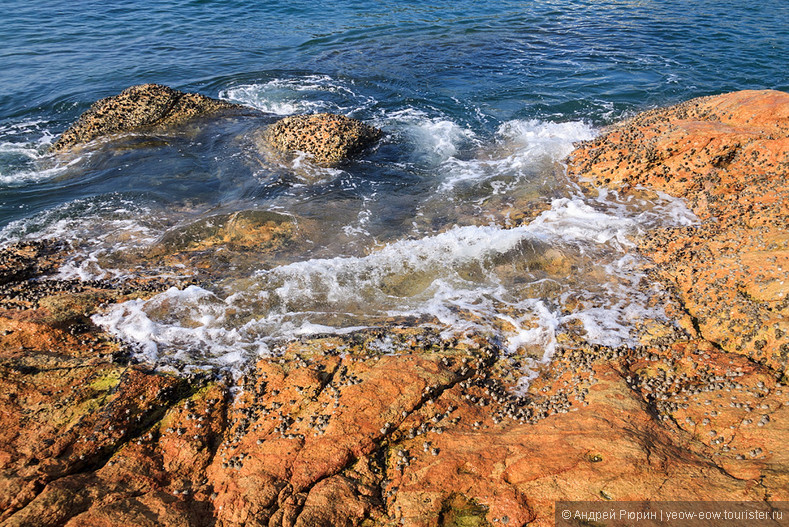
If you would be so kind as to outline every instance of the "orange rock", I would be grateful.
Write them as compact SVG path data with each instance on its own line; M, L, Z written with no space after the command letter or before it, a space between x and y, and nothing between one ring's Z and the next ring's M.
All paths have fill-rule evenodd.
M569 172L596 183L618 188L626 192L640 185L684 198L702 223L696 227L659 230L646 236L641 245L642 252L658 264L656 273L679 290L683 305L703 336L731 352L742 354L785 373L789 356L789 241L786 228L789 223L789 94L775 91L747 91L692 100L670 108L649 111L613 128L610 132L579 147L571 157Z

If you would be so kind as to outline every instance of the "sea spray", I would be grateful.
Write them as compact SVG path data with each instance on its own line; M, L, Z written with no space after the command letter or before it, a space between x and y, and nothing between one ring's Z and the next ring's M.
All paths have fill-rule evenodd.
M106 312L93 316L94 322L126 341L136 344L140 360L161 364L240 369L254 358L270 354L273 343L312 333L345 333L364 327L385 324L394 317L432 320L446 336L479 333L503 342L507 353L516 356L528 348L530 356L540 350L526 365L549 360L556 347L556 336L570 320L582 323L588 342L612 345L632 342L632 329L637 319L662 317L659 308L650 307L648 295L632 286L641 279L640 260L628 252L640 227L631 219L599 211L577 198L562 198L528 224L510 229L494 225L455 227L434 236L391 243L365 256L305 260L253 273L250 277L212 292L194 285L184 290L171 289L146 301L137 300L112 306ZM583 276L570 277L545 265L544 254L557 249L573 258L593 257ZM532 297L528 295L545 280L556 282L558 294L547 297ZM567 312L564 294L571 290L577 302L577 310ZM513 281L511 267L517 267L523 272ZM529 274L529 265L549 269ZM599 281L601 274L610 278Z

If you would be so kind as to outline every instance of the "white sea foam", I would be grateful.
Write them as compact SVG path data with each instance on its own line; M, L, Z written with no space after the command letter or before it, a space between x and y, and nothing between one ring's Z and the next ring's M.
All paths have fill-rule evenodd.
M369 202L375 197L375 193L370 197L364 196L362 200L363 204L358 214L355 222L347 225L343 226L343 232L347 237L358 236L371 236L370 232L367 230L372 216L372 212L369 207Z
M56 138L47 127L47 122L39 120L31 120L10 124L0 127L0 185L13 186L50 179L63 173L71 166L81 161L81 157L71 158L65 163L60 162L48 154L48 148Z
M521 176L540 172L549 164L560 162L572 151L574 143L593 138L595 131L591 126L580 121L557 123L535 120L514 120L503 123L499 128L493 144L483 147L473 158L449 157L440 171L444 174L443 190L448 191L462 183L477 183L503 177L511 178L516 183Z
M592 242L599 244L613 243L620 251L627 247L633 247L632 236L638 232L638 224L632 219L622 216L609 214L593 208L579 199L561 198L554 200L550 209L540 214L527 228L533 232L548 236L559 236L566 241L581 242L580 247L584 247L585 243Z
M321 166L312 162L313 155L303 152L299 152L294 158L290 160L289 165L293 175L299 177L302 181L313 184L322 181L333 179L342 175L344 171L337 168Z
M515 120L506 122L499 127L498 134L505 140L521 146L519 153L531 156L538 155L548 156L555 161L560 161L572 152L574 143L593 138L595 134L594 130L589 124L579 121L574 121L557 123L532 119L534 120Z
M150 209L140 206L131 200L117 197L111 198L104 202L86 199L78 200L50 209L29 218L13 221L0 230L0 246L22 240L55 240L73 243L73 252L53 277L57 279L99 280L126 277L129 271L103 267L100 259L107 255L146 247L156 241L161 234L161 229L155 227L156 219ZM176 276L169 272L163 272L160 276Z
M11 170L6 173L0 173L0 184L10 186L14 186L52 179L63 174L72 166L82 161L84 157L81 156L69 159L67 163L60 164L48 163L44 166L33 168L29 168L30 164L26 164L25 167L17 170ZM40 161L45 159L45 155L30 152L30 159L33 165ZM0 145L0 155L2 155L4 149L4 145Z
M386 114L385 118L378 121L376 125L389 129L400 130L405 139L415 147L415 162L429 166L435 166L457 155L459 150L479 144L473 131L466 128L443 116L430 116L424 111L414 108L407 108Z
M220 91L219 98L229 101L253 107L262 111L279 115L286 115L323 112L345 113L349 114L372 106L374 99L359 94L353 88L352 83L341 81L325 75L310 75L302 77L274 79L263 83L248 84L236 86Z
M300 100L297 92L280 88L282 81L272 81L263 85L257 84L239 86L220 91L219 95L221 99L249 106L265 112L281 115L288 115L300 113L312 113L322 108L322 103Z
M637 188L653 198L637 197L633 195L621 196L617 191L604 188L597 188L598 195L593 201L605 209L607 213L630 218L645 230L661 226L689 226L698 223L698 218L687 206L684 200L671 197L664 192Z
M392 243L366 256L306 260L259 272L222 292L211 292L194 286L182 291L172 289L147 301L128 302L110 307L105 313L94 316L93 321L123 339L138 345L141 359L156 363L212 364L219 367L240 368L254 356L269 354L275 341L313 333L346 332L388 316L433 316L447 333L483 332L501 341L509 353L517 354L526 349L540 353L538 361L548 361L556 348L556 335L569 320L581 321L589 341L609 345L628 341L633 317L658 315L632 287L632 279L615 280L590 292L581 311L563 315L556 300L524 296L500 275L500 266L517 265L522 259L537 258L544 247L562 247L567 251L596 251L606 255L609 273L630 277L638 275L638 262L625 252L639 227L632 220L598 211L578 199L562 198L528 225L507 229L496 226L455 227L437 235Z
M460 185L486 182L495 187L494 192L506 192L519 183L521 177L543 172L546 166L562 161L573 149L575 143L593 138L596 132L589 124L579 121L564 122L560 123L537 120L512 120L501 124L492 140L487 140L443 114L410 107L388 112L374 120L377 126L395 132L404 143L410 144L413 149L411 162L419 168L433 170L442 180L441 190L445 195Z

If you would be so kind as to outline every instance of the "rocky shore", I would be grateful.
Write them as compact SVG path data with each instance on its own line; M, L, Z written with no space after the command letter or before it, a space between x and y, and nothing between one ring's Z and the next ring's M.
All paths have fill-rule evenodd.
M639 250L651 261L650 276L667 286L664 309L674 323L644 323L639 346L612 348L586 343L582 335L564 334L553 360L520 396L512 394L520 366L483 335L466 342L445 339L429 326L393 319L387 327L339 336L316 336L284 344L278 357L259 360L239 382L241 389L231 396L229 382L207 375L168 375L131 362L125 346L93 325L89 317L110 303L149 296L187 281L154 279L84 282L51 278L70 251L67 245L52 243L19 244L0 250L0 526L13 526L421 526L553 525L555 500L701 500L789 501L789 377L789 233L789 94L765 90L708 97L642 114L579 146L567 161L570 175L590 187L601 186L638 197L663 193L683 198L701 221L697 226L649 231L639 242ZM189 229L174 233L150 254L205 269L212 248L262 257L295 236L287 216L235 214L217 219L208 239L196 239ZM381 354L378 341L389 339L400 353Z
M109 139L120 134L138 131L150 131L184 124L202 116L210 117L233 111L240 113L261 113L248 107L215 99L196 93L186 93L158 84L143 84L129 87L119 94L97 101L70 127L55 141L50 150L54 153L64 153L83 146L99 138ZM316 165L333 166L341 163L374 144L383 135L382 131L359 121L342 115L323 113L311 115L299 115L282 118L261 130L257 143L262 153L270 151L292 155L298 152L307 154Z

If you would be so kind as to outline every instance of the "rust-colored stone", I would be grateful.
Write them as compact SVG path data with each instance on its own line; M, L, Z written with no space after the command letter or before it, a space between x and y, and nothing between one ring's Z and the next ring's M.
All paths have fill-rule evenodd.
M316 164L329 166L338 164L377 141L382 135L381 131L360 121L340 115L324 113L320 114L293 116L282 119L270 126L262 136L265 143L285 152L304 152L311 155Z
M570 172L584 179L628 192L639 185L685 199L693 212L701 219L700 226L666 229L649 233L641 243L641 251L655 262L658 275L677 288L684 307L703 336L731 352L742 354L785 373L789 356L789 261L789 176L789 94L775 91L746 91L697 99L668 108L649 111L613 128L609 133L582 145L571 155Z

